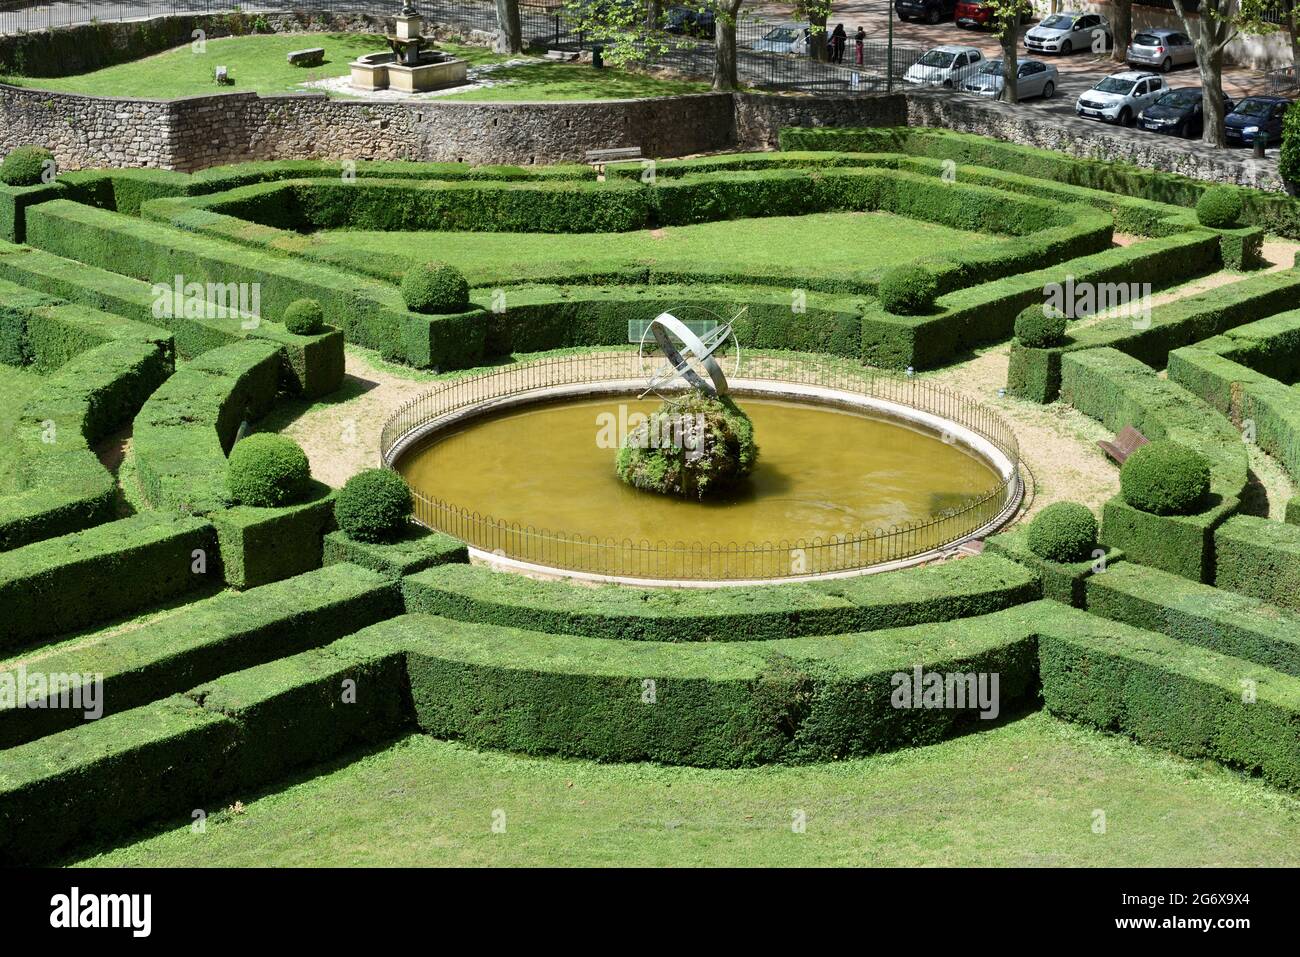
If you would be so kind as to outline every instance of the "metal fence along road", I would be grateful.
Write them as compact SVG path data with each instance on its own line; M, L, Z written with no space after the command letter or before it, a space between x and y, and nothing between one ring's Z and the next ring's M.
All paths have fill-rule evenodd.
M919 556L963 540L1012 513L1020 499L1019 448L1013 431L995 412L966 397L921 380L813 358L748 357L738 380L808 386L866 397L936 416L984 438L1009 464L1008 474L995 486L970 496L964 503L920 521L886 529L846 529L844 536L756 543L623 540L584 535L577 531L550 529L471 511L415 489L414 514L420 524L456 537L481 551L533 565L616 578L687 581L766 580L853 571ZM400 407L383 426L381 441L382 462L391 467L450 419L460 420L469 410L486 415L509 399L542 398L546 392L568 386L626 385L630 393L646 377L640 356L634 352L551 358L450 381Z

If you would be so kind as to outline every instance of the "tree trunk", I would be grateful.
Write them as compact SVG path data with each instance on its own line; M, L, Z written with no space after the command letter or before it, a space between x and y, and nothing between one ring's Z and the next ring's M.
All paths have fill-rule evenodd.
M1122 63L1126 62L1126 53L1132 39L1132 0L1114 0L1111 11L1114 15L1113 32L1112 59L1117 62Z
M825 10L817 13L810 14L810 21L811 32L810 41L813 48L810 52L810 56L819 62L825 62L829 61L827 21L829 14Z
M1292 58L1293 74L1296 84L1300 87L1300 4L1293 0L1286 0L1287 23L1289 28Z
M659 30L659 21L662 11L662 4L661 0L648 0L645 27L648 32L653 32Z
M715 20L715 59L712 89L716 91L732 91L738 87L737 55L736 48L736 21L734 13L729 15L719 10Z
M1017 51L1022 15L1017 13L1011 21L1007 22L1000 38L1003 60L1004 82L1001 98L1007 103L1018 103L1018 68Z
M522 53L522 35L520 13L518 0L495 0L498 28L493 50L498 53Z
M1220 148L1225 147L1224 130L1224 118L1225 114L1222 89L1222 78L1223 56L1221 51L1213 53L1203 53L1202 45L1204 41L1199 39L1196 41L1197 55L1197 62L1202 84L1203 96L1204 129L1202 139L1205 144Z

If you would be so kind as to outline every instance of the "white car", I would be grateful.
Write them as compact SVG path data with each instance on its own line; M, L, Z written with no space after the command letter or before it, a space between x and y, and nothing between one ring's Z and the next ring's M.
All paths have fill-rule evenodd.
M1056 53L1067 55L1078 50L1091 50L1098 46L1102 49L1109 49L1112 41L1110 25L1103 15L1078 12L1064 12L1046 15L1041 22L1027 31L1024 40L1025 48L1034 53Z
M1105 78L1078 97L1075 109L1077 115L1128 126L1143 109L1152 105L1168 88L1161 76L1149 72L1125 71Z
M807 55L807 37L808 23L790 21L775 25L760 39L754 42L751 48L759 52L771 52L803 56Z
M984 63L983 55L977 48L964 46L944 45L928 51L906 71L903 78L906 83L916 85L940 86L959 89L965 81L977 73Z

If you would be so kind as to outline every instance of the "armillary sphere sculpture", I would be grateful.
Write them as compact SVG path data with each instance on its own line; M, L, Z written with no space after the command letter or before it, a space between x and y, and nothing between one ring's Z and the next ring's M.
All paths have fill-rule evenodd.
M654 371L641 398L680 378L693 388L719 395L727 395L729 388L726 376L715 354L730 338L734 343L733 324L745 312L743 308L731 321L718 323L715 327L699 336L681 320L669 312L662 313L649 324L642 336L641 351L644 356L647 337L652 336L656 345L663 352L667 362ZM739 369L739 347L736 343L736 368Z

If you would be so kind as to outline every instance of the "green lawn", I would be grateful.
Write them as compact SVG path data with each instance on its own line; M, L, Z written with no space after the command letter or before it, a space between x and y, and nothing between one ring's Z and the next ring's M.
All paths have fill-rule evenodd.
M609 68L598 71L589 65L540 63L515 65L492 71L490 75L491 86L448 95L448 99L487 101L613 99L672 95L706 92L710 88L708 83L674 79L665 79Z
M6 82L55 91L96 95L165 99L209 93L247 91L269 94L304 91L304 82L349 74L349 63L361 54L387 50L385 39L376 35L337 33L252 35L209 40L201 54L188 45L140 60L74 76L54 78L5 77ZM706 84L662 80L612 69L597 71L588 66L540 62L507 67L492 75L495 86L452 95L458 98L485 100L521 100L625 98L695 92L708 88ZM483 47L441 43L438 48L468 61L472 67L519 58L499 55ZM306 69L288 65L286 53L318 45L326 50L325 65ZM215 66L227 66L235 84L218 87L213 80Z
M7 494L18 490L18 465L16 453L16 444L13 439L13 429L25 399L30 396L37 378L33 373L0 364L0 494Z
M395 281L416 261L439 260L457 265L474 285L566 274L578 269L593 271L640 264L691 270L723 270L737 276L804 272L824 276L847 276L877 272L882 268L932 254L969 252L975 245L1000 242L995 238L883 212L853 212L737 220L623 233L550 234L510 233L333 231L314 234L302 253Z
M1126 741L1056 721L1040 711L996 728L925 748L829 765L722 771L548 760L481 752L417 735L264 797L209 817L206 834L193 834L187 824L81 862L96 866L409 865L875 865L1300 866L1300 801L1224 770L1152 752ZM804 834L791 829L797 811L807 815ZM504 812L505 833L493 832L494 812ZM1094 832L1097 810L1105 813L1105 833Z

